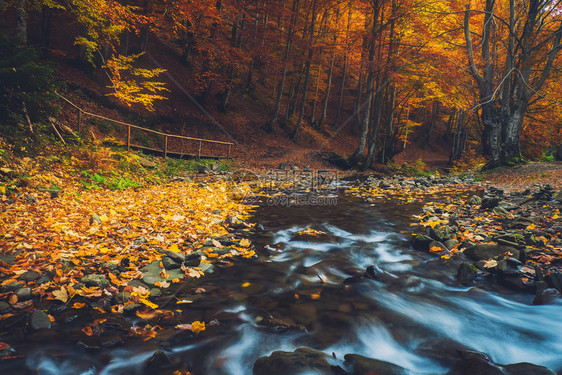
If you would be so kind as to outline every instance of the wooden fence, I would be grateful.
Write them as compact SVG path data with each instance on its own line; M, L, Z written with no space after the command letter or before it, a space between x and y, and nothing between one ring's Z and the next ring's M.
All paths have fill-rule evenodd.
M82 122L84 117L87 116L117 124L127 128L127 136L126 145L129 152L132 147L138 149L156 152L161 152L165 159L169 154L178 154L182 156L188 156L200 158L202 157L214 157L218 158L223 157L229 159L231 155L233 143L206 139L183 136L165 133L116 120L88 112L79 107L68 99L57 93L55 94L73 107L78 110L78 119L77 123L79 133L82 129ZM131 143L131 129L136 129L150 133L164 138L164 144L162 149L158 149ZM195 143L197 151L191 150L191 152L175 151L169 149L169 140L178 139L184 141L191 141ZM203 145L210 145L208 144L223 146L228 149L226 151L226 156L203 154Z

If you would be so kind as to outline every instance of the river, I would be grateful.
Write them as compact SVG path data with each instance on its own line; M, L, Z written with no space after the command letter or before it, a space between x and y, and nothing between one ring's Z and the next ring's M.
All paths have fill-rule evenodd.
M421 203L404 205L393 202L368 203L356 198L339 196L336 205L270 206L263 202L253 216L265 229L252 237L257 249L265 249L257 260L236 263L230 267L223 267L201 279L192 287L204 292L204 296L189 305L193 320L203 320L209 325L205 333L195 336L186 334L142 343L111 346L101 351L88 351L60 338L57 344L47 339L30 343L30 353L22 367L3 366L12 373L106 375L160 373L146 368L146 363L156 350L162 350L172 359L195 374L243 375L252 373L253 364L259 358L279 350L291 352L300 347L315 348L330 355L332 364L345 368L343 360L345 354L352 353L400 365L412 374L446 374L459 351L467 349L485 353L496 363L532 362L562 372L562 334L561 303L534 307L531 296L485 285L461 285L454 279L456 264L412 249L409 243L412 215L420 212ZM311 227L325 233L315 238L302 239L298 233ZM368 266L375 266L376 280L358 278Z

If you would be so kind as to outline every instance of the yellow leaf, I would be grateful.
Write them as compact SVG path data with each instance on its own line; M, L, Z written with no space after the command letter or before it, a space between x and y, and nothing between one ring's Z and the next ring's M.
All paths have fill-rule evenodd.
M552 219L557 219L561 217L557 214L556 214L552 216Z
M148 299L144 298L140 298L139 301L149 307L153 309L157 309L159 307L158 305L151 302Z
M484 268L493 268L497 266L497 261L492 259L488 259L484 264Z
M531 224L529 225L528 225L526 229L528 230L532 230L536 228L536 224Z
M177 244L172 244L168 249L169 251L176 252L180 252L180 250Z
M59 290L55 290L52 292L55 299L62 301L64 303L66 303L68 300L68 295L67 291L64 286Z
M241 285L244 289L245 288L251 285L251 284L250 282L246 282Z
M196 321L195 320L192 324L192 326L191 330L195 333L197 334L205 330L206 329L205 324L204 322Z
M249 247L250 245L250 241L247 239L242 239L240 242L240 246L245 247Z

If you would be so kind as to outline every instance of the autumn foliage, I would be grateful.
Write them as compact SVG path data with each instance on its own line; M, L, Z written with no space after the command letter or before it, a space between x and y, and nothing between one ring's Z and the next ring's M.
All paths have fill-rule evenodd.
M50 24L54 18L70 23L79 60L99 69L105 69L109 77L108 94L129 105L138 103L150 110L156 101L165 99L167 87L161 80L162 71L139 54L151 55L151 41L157 40L173 48L192 75L190 93L205 107L212 101L224 112L231 108L233 95L250 95L271 109L271 117L263 120L263 129L273 131L280 125L284 126L295 140L303 128L323 129L338 134L344 127L359 134L357 148L349 162L369 166L376 162L387 163L411 141L428 144L437 128L441 128L443 142L452 145L451 161L456 160L470 145L499 163L539 154L550 146L559 147L560 133L557 99L560 93L559 72L552 67L560 64L561 14L555 1L492 1L463 4L451 1L422 2L409 0L325 0L249 1L245 0L193 1L150 0L141 3L112 0L33 1L23 5L15 0L4 4L7 9L18 14L15 31L25 41L26 17L42 8L41 41L49 48Z

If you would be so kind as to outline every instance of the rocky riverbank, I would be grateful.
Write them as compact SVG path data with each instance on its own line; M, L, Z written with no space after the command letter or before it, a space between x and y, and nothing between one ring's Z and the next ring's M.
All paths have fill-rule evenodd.
M456 262L458 266L456 277L459 282L468 284L481 281L496 283L511 289L536 294L534 304L546 304L558 299L562 291L562 191L556 191L550 184L529 186L523 190L501 188L477 183L471 178L393 178L377 179L370 176L365 182L357 182L348 192L358 195L372 203L382 199L392 199L399 203L425 202L420 215L416 215L414 224L420 228L413 236L412 244L415 249L430 253L441 258L443 262Z
M446 262L460 262L456 277L460 283L471 283L481 280L490 281L512 289L536 294L533 304L549 303L560 297L562 290L562 223L560 213L562 206L562 193L556 191L549 185L537 185L522 191L505 192L503 189L490 186L483 190L481 194L472 194L466 199L451 200L446 202L431 202L426 204L421 215L417 217L422 233L418 233L414 236L413 245L416 249L429 252L440 257Z

